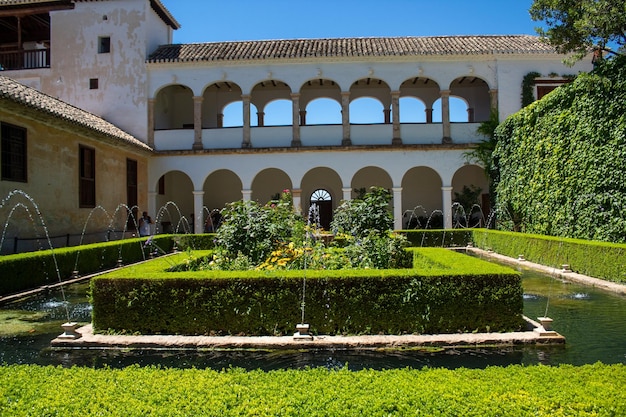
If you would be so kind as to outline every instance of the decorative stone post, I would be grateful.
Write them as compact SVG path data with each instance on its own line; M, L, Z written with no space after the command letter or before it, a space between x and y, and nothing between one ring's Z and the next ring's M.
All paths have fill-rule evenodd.
M243 191L242 189L242 200L245 202L251 201L252 190L248 189L244 189Z
M197 234L203 233L203 228L204 224L203 213L204 203L203 205L204 190L193 190L194 208L194 233Z
M444 218L444 228L448 229L452 228L452 194L453 186L441 186L442 194L442 198Z
M192 148L194 150L203 150L202 137L202 108L203 96L193 96L194 108L194 142Z
M343 200L346 201L350 201L352 198L352 188L350 187L343 187L342 190L343 196Z
M243 135L242 148L251 148L251 143L250 139L251 135L250 128L250 104L251 96L246 94L242 95L243 111Z
M402 143L400 125L400 91L391 91L392 103L392 107L391 105L392 113L393 129L392 145L401 145Z
M300 189L293 189L291 190L293 203L294 211L298 216L302 213L301 200L301 196L302 190Z
M300 147L302 146L300 134L300 105L299 101L300 95L299 93L291 93L292 105L292 136L291 147Z
M442 143L446 144L452 142L451 133L450 121L449 98L450 94L450 90L442 90L441 95L442 103L441 101L442 113L442 126L443 134Z
M402 187L392 187L393 195L393 204L394 226L394 230L400 230L403 228L402 221Z
M342 109L342 123L343 131L342 146L351 146L350 127L349 107L350 101L350 92L345 92L341 91Z
M257 111L257 126L262 127L264 126L264 112L259 111L258 113Z

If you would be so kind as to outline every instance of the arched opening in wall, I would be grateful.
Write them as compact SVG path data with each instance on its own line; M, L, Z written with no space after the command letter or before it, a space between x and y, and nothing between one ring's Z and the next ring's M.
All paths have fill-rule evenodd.
M468 108L467 103L463 99L458 97L450 96L449 99L449 104L450 122L468 122ZM433 122L438 123L442 123L442 118L441 99L437 99L433 104Z
M450 85L450 92L451 96L458 97L466 102L466 115L465 122L480 122L489 120L491 107L491 99L488 84L483 80L477 77L471 76L465 76L455 79Z
M452 197L453 205L452 209L453 223L453 227L485 227L489 221L490 213L490 206L489 185L487 177L483 168L476 165L465 165L456 171L452 179Z
M264 113L264 126L288 126L292 125L292 112L293 104L290 100L282 99L278 99L270 102L265 106Z
M204 230L206 232L216 231L219 227L221 223L221 211L227 204L242 200L242 195L241 191L243 187L240 178L232 171L225 169L221 169L211 173L206 179L203 187L204 195L203 200Z
M319 98L311 101L306 107L306 111L305 115L306 119L306 125L338 125L342 124L341 105L335 100L327 98Z
M165 87L158 92L155 100L154 109L154 130L189 129L194 129L194 112L193 93L191 89L183 85L176 84Z
M330 196L329 218L325 218L323 214L321 219L321 223L324 230L330 230L330 224L332 220L332 215L342 195L342 180L336 171L327 167L315 167L307 172L302 178L300 185L301 193L301 208L304 216L308 213L312 197L317 190L325 190Z
M228 104L224 108L222 112L223 116L223 127L243 127L243 101L237 101ZM250 126L257 126L257 117L250 116ZM252 104L250 104L250 114L254 116L257 112L256 107Z
M402 220L403 228L408 229L434 229L443 228L442 195L442 181L440 176L433 168L422 166L409 169L402 178Z
M374 98L368 97L356 98L351 102L349 107L350 121L351 124L380 124L385 123L384 108L381 102Z
M202 109L202 128L220 128L224 127L224 116L223 112L225 107L230 103L237 102L241 102L242 90L237 84L231 81L221 81L212 84L205 89L203 94ZM240 110L237 118L229 121L229 126L242 126L242 115ZM232 115L227 116L232 119Z
M399 101L400 117L400 123L426 123L426 107L423 101L417 98L413 97L401 97Z
M288 175L283 171L276 168L268 168L259 172L254 178L252 185L252 194L251 198L261 204L265 204L271 201L279 198L283 190L292 190L292 183Z
M179 171L170 171L161 176L157 183L156 189L157 193L156 198L156 206L157 212L151 215L155 224L156 232L163 233L190 233L194 230L193 225L194 218L193 187L192 181L186 173Z
M317 189L310 195L308 219L311 224L314 224L325 230L330 230L330 225L332 218L333 205L331 193L324 189Z
M381 187L391 192L392 187L393 187L391 178L387 172L383 169L375 166L367 166L356 172L352 180L352 198L359 198L361 194L365 193L370 191L371 187ZM390 211L391 209L391 205L395 203L390 200Z

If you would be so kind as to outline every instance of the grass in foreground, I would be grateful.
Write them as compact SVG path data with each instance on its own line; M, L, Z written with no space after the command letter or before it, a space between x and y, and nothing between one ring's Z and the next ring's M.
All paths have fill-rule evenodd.
M120 370L106 369L45 367L20 365L0 367L0 416L99 416L104 415L127 416L334 416L481 416L626 416L626 369L625 365L604 365L600 363L578 367L566 365L557 367L537 366L492 367L482 370L459 369L455 370L438 369L371 371L328 370L323 368L264 372L234 369L220 371L189 369L185 370L131 367Z

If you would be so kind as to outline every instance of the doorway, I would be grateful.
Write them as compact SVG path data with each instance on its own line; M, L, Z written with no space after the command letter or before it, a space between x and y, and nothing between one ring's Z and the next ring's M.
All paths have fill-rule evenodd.
M327 231L330 230L330 224L332 220L332 197L328 191L324 189L317 189L310 196L309 222L318 224L320 228Z

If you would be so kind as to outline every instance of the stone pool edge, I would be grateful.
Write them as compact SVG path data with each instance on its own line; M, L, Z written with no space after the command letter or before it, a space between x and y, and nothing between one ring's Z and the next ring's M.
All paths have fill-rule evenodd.
M469 333L424 335L402 335L314 336L310 339L299 339L292 336L196 336L174 335L110 335L94 334L91 323L75 330L81 336L75 340L59 337L51 341L51 347L58 348L125 349L129 348L150 349L264 349L272 350L289 349L347 349L356 350L393 349L429 347L450 348L496 347L522 345L565 344L565 338L556 332L546 331L536 322L524 316L531 329L530 331L502 333Z

